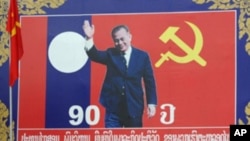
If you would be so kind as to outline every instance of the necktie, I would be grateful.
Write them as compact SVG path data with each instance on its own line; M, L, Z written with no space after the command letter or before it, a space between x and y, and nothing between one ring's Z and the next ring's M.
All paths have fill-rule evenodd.
M127 68L127 61L125 57L125 52L122 52L121 54L123 61L122 59L123 63L123 65L124 63Z
M121 57L122 57L122 61L124 65L123 64L124 68L124 71L127 72L127 61L125 57L125 52L122 52Z

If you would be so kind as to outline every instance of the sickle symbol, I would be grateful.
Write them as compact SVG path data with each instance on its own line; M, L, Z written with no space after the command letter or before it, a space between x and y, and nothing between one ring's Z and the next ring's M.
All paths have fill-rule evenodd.
M176 35L176 33L179 29L179 27L171 27L167 28L159 38L163 43L167 43L170 39L171 40L177 45L185 52L188 54L185 56L179 57L181 56L176 56L176 55L169 51L168 51L164 54L165 53L161 53L161 58L157 61L155 65L156 67L160 67L163 62L168 60L171 59L178 63L187 63L193 60L194 60L199 64L204 67L207 63L204 59L199 56L199 54L202 48L203 42L203 38L201 33L198 27L195 25L191 23L186 21L186 22L193 30L195 34L195 37L196 41L193 49L189 46L182 40Z

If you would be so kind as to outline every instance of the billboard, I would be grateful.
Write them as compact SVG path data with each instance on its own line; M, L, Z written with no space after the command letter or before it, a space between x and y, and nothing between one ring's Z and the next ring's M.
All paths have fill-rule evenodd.
M178 139L182 140L195 139L219 139L228 140L229 125L236 122L236 57L236 11L229 11L168 12L126 13L98 14L48 15L40 16L21 16L23 41L25 48L25 53L21 61L20 76L20 85L18 109L17 115L18 121L17 128L18 140L53 138L55 140L72 140L77 138L84 140L112 140L141 140L145 139L162 140ZM157 98L156 115L151 118L147 118L147 103L144 104L143 128L117 128L111 129L105 128L105 109L99 102L100 94L106 71L106 67L90 60L84 49L86 42L82 27L84 20L89 20L95 27L94 43L100 51L114 46L111 34L112 27L123 23L129 27L132 37L132 46L149 53L156 83Z

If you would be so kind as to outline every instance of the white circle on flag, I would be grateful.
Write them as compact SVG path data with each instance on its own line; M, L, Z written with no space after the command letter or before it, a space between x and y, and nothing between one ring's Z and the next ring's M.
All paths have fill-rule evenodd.
M57 70L64 73L72 73L77 71L81 69L86 63L88 59L88 57L84 49L84 48L86 41L84 37L78 33L69 31L67 31L59 34L53 38L49 46L48 53L49 60L53 67Z

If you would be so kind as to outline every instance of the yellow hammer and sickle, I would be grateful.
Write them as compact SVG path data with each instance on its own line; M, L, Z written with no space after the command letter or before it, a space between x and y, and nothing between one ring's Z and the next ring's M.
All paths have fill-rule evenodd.
M21 27L19 21L18 23L16 20L15 25L12 29L11 31L11 35L12 37L16 35L17 31L16 32L17 28L20 28Z
M186 21L187 24L191 27L194 32L196 41L193 49L189 46L182 40L176 35L176 33L179 29L179 27L170 27L165 30L159 38L163 43L167 43L170 39L171 40L187 54L186 56L178 56L169 51L168 51L164 54L165 53L161 53L161 58L156 62L155 67L160 67L164 61L169 61L167 60L171 59L178 63L187 63L194 60L195 61L199 64L204 67L207 63L204 59L199 56L199 54L203 46L203 37L198 27L192 23Z

